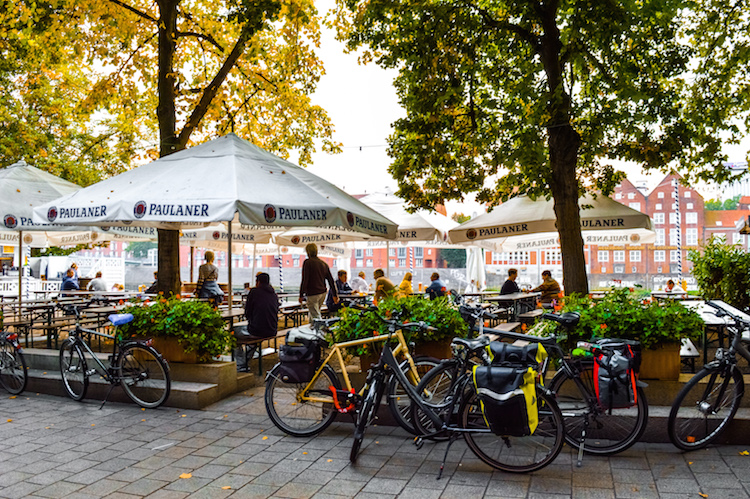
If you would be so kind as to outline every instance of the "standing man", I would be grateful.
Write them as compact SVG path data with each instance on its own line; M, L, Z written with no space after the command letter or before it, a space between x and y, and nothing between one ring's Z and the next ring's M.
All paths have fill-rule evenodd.
M517 277L518 273L517 269L513 268L508 270L508 279L504 283L499 294L503 295L515 293L519 293L520 289L515 281Z
M333 294L333 302L338 304L338 295L336 288L329 266L317 256L318 252L316 243L310 243L305 247L308 257L305 261L302 268L302 280L300 286L300 294L299 298L300 304L307 300L308 313L311 324L315 318L322 318L321 308L325 301L327 291L326 286L326 281Z
M542 271L543 282L531 291L542 293L541 298L542 306L545 308L553 308L553 300L558 299L561 291L559 283L553 279L549 270Z

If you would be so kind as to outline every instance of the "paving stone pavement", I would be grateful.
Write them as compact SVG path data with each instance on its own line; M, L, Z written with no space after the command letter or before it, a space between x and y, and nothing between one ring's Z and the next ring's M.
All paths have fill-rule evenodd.
M407 434L395 427L375 426L368 431L357 465L349 464L352 426L345 416L316 438L297 438L284 435L272 425L264 410L262 387L233 396L202 411L168 409L144 410L132 405L107 403L101 411L96 400L76 402L66 398L25 393L14 398L0 394L0 497L88 498L99 497L122 498L140 497L159 498L205 497L210 498L394 498L577 498L750 498L750 456L741 455L744 447L722 446L685 454L667 444L639 444L619 455L607 458L586 455L582 468L576 468L573 451L566 447L553 464L535 473L522 475L494 471L476 459L461 441L453 445L442 480L435 480L445 444L427 443L418 451Z

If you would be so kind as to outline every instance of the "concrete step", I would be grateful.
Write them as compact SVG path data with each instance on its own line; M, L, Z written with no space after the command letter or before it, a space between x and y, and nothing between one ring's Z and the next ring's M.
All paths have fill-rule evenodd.
M252 373L237 373L233 361L208 364L186 364L174 363L170 364L171 390L165 406L189 409L201 409L239 391L245 390L254 386L256 376ZM59 364L59 350L29 349L23 351L28 366L29 380L27 391L68 397L63 387ZM89 378L89 386L86 399L103 400L111 385L98 374ZM128 403L132 403L121 387L115 387L110 394L108 400ZM108 364L108 353L96 353L97 357L106 365ZM88 358L88 366L93 369L94 361Z

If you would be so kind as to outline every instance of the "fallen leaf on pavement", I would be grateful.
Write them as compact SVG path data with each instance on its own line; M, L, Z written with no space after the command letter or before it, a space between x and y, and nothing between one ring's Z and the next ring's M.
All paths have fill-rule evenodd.
M192 474L188 473L184 473L180 475L179 478L184 479L188 479L192 477Z

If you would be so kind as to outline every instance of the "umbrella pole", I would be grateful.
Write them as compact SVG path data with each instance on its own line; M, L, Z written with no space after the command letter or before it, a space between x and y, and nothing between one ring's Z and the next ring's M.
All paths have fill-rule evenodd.
M23 231L19 231L18 248L18 312L20 316L21 311L22 297L22 277L23 261L22 263L23 255Z
M190 283L195 282L194 279L194 247L191 243L190 250L190 274L189 272L190 278Z
M389 280L390 278L390 248L389 241L386 241L386 276Z
M228 224L228 296L228 307L231 314L232 308L233 297L232 280L232 227L231 220Z
M254 285L254 280L256 273L256 249L257 243L253 243L253 251L252 256L253 260L252 269L252 277L251 281Z

